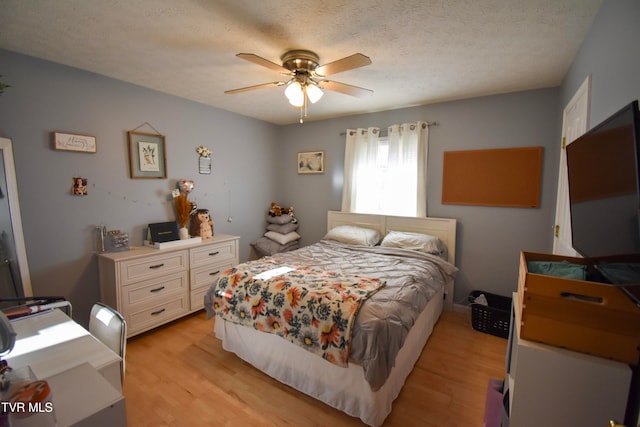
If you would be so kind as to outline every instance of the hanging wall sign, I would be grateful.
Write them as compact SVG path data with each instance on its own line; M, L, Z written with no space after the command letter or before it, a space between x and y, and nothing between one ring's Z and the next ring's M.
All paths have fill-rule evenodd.
M53 132L53 139L54 149L58 150L90 153L94 153L97 151L96 138L93 136L77 134L73 134L58 132Z

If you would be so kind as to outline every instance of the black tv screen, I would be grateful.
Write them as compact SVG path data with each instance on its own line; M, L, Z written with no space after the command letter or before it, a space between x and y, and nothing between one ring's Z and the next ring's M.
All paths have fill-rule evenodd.
M566 149L573 248L586 258L593 258L635 254L640 254L639 201L639 183L638 179L640 138L640 113L638 109L638 101L634 101L568 145Z

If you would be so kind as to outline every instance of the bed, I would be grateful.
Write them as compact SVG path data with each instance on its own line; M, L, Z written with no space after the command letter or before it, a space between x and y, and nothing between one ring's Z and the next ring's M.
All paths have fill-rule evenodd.
M218 310L214 325L215 334L224 348L277 380L363 421L370 426L380 426L392 410L392 402L398 395L419 356L443 309L452 309L454 291L456 220L440 218L416 218L348 213L329 211L327 218L327 236L318 243L293 251L238 265L213 286L204 301L209 315ZM243 276L251 279L245 290L255 282L249 268L256 268L255 262L271 263L271 271L284 283L291 284L300 270L311 273L336 272L344 282L360 276L371 289L358 306L350 333L353 339L346 344L348 361L332 354L320 356L275 333L264 333L259 326L247 327L232 319L224 319L221 307L213 302L217 295L221 299L230 278ZM391 247L359 245L331 239L353 226L359 231L376 231L380 239L387 237ZM425 236L432 236L437 243L438 253L406 249L393 244L395 236ZM278 276L284 266L288 266L294 279ZM264 271L270 264L258 264ZM227 295L227 301L235 301Z

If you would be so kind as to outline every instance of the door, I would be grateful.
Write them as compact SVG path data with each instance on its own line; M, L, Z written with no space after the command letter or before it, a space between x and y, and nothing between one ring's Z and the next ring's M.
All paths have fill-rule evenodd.
M32 296L31 283L28 268L19 207L15 169L11 141L5 138L0 138L0 298L7 297L17 297Z
M554 236L553 253L568 256L579 256L572 246L569 197L567 169L566 146L587 131L588 123L590 95L590 75L585 80L563 111L563 123L559 169Z

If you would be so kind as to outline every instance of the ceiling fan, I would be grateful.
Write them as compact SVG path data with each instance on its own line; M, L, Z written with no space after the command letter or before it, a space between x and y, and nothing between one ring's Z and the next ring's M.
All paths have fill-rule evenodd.
M372 64L370 58L360 53L357 53L324 65L319 65L319 57L316 53L306 50L290 50L281 55L282 65L280 65L254 54L248 53L240 53L235 56L290 77L288 81L277 81L225 91L226 94L235 94L243 92L277 86L287 86L285 94L291 105L301 110L300 123L303 123L303 110L306 118L308 102L315 103L322 97L323 93L322 89L334 91L352 96L361 97L369 96L374 92L371 90L327 79L324 77Z

